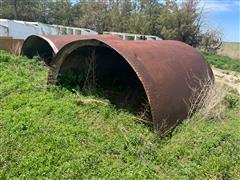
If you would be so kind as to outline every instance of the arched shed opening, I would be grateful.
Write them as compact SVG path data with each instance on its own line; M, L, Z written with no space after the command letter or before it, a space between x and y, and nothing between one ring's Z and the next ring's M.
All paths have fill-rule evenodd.
M108 99L113 104L120 108L126 108L132 112L137 113L147 111L146 116L150 116L150 109L145 91L141 82L135 72L125 59L117 52L113 49L105 45L101 44L102 45L88 45L80 47L71 52L63 61L59 70L58 77L58 83L62 86L69 88L78 88L85 91L90 91L94 90L98 94Z
M47 65L50 63L53 58L55 54L55 53L52 47L51 46L48 41L43 38L42 37L33 35L29 37L25 40L21 50L21 55L25 56L29 58L32 58L36 56L41 58Z

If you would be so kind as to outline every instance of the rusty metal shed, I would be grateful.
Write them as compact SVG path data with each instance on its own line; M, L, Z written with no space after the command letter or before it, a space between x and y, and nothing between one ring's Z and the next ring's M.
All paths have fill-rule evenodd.
M131 89L133 93L131 95L138 103L142 103L141 99L145 96L150 108L154 129L159 130L170 129L186 118L189 110L190 100L194 93L193 89L201 89L201 82L206 81L213 80L214 78L212 71L209 65L198 51L190 46L184 43L176 41L125 41L114 38L103 38L99 35L94 37L82 38L71 42L62 47L51 62L49 74L49 83L56 83L59 77L63 75L70 69L73 69L77 72L86 72L87 62L94 50L96 62L96 73L98 82L103 87L113 84L117 81L125 87ZM59 42L63 42L65 37L59 37Z

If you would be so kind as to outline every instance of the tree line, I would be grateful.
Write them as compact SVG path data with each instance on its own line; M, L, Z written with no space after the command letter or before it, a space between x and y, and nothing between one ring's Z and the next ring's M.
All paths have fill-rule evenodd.
M180 4L174 0L117 0L0 0L0 18L14 19L28 21L36 21L44 23L89 28L100 33L104 31L125 32L131 33L155 35L165 39L179 40L195 47L202 46L208 51L215 51L221 46L221 37L217 31L204 28L203 13L202 9L199 6L199 0L183 0Z

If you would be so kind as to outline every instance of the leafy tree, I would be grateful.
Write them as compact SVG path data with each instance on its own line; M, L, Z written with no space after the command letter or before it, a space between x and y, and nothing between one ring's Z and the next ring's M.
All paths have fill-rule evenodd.
M216 54L218 49L220 48L222 44L221 31L220 31L216 29L210 29L210 27L207 31L202 34L202 38L200 44L200 48L206 52L213 54Z
M142 14L142 19L145 19L144 24L144 33L147 34L151 34L155 35L158 34L157 24L157 20L159 16L161 13L161 4L159 4L157 0L140 0L139 2L140 8L140 12L138 13Z
M18 18L18 13L17 0L0 0L0 18L16 19Z
M102 32L106 29L107 24L106 19L107 19L108 5L104 0L92 1L94 0L82 0L76 5L79 13L81 15L77 21L74 22L79 26L89 28L101 33Z
M73 7L71 1L72 0L47 0L46 2L47 4L45 16L47 23L53 24L57 24L69 26L73 25L74 20L73 13Z
M105 30L109 29L107 30L114 31L118 31L122 28L120 28L121 24L119 22L122 20L120 11L119 6L120 8L120 0L110 0L109 3L109 10L108 15L109 21L108 25L109 27L105 29Z
M162 9L161 8L161 13L158 18L158 29L160 30L158 35L159 35L164 39L170 39L179 40L191 45L196 46L198 45L201 39L200 38L202 21L201 20L201 11L198 7L198 1L196 0L189 0L183 1L182 5L178 5L175 1L167 0Z
M0 0L0 5L1 3L0 10L0 18L14 19L18 20L33 21L37 21L46 22L45 15L44 10L45 12L46 6L46 1L42 0L37 1L21 0Z

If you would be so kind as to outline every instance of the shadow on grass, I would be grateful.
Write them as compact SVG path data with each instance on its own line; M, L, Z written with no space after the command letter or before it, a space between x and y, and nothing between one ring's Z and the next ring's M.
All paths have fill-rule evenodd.
M122 84L116 80L110 83L100 83L96 80L86 82L87 77L86 76L86 72L81 72L83 73L76 72L72 69L64 73L64 75L58 77L58 81L57 85L70 91L73 93L78 93L84 96L91 96L102 99L107 99L116 109L127 112L133 114L137 122L144 124L148 128L153 131L152 119L151 114L150 107L144 90L141 84L136 83L128 84Z

